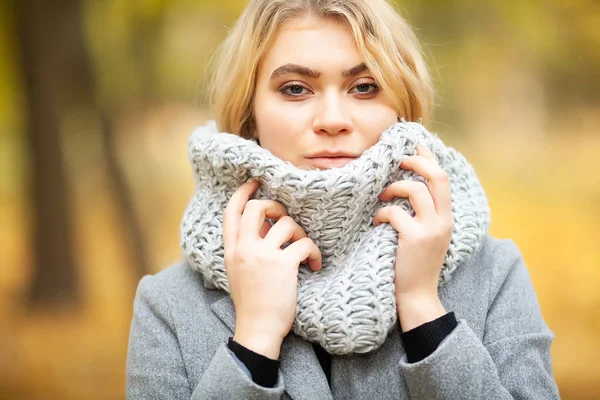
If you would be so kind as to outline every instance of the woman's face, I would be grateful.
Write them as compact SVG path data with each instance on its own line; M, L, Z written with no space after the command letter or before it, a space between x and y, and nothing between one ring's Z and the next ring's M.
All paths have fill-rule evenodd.
M256 135L261 145L278 157L296 166L310 169L340 167L359 156L378 141L381 133L398 119L397 113L391 106L385 94L381 92L358 52L351 33L346 26L335 20L304 17L286 23L261 61L258 72L255 91L254 108Z

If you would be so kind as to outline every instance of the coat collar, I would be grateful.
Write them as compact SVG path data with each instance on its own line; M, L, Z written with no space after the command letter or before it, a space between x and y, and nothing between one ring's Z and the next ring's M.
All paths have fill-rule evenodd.
M332 399L331 392L325 375L321 367L311 344L290 332L283 341L280 356L281 363L280 367L285 383L285 392L294 400ZM212 303L210 308L217 317L230 329L232 333L235 331L235 310L231 297L227 295L222 298Z

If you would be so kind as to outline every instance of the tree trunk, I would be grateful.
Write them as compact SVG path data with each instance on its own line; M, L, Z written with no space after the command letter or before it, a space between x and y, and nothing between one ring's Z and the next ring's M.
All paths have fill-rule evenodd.
M30 150L31 180L30 190L33 230L33 246L34 258L32 281L29 296L34 305L48 305L59 302L77 302L79 298L76 269L70 244L72 222L69 191L60 137L60 93L56 78L61 75L59 59L64 38L60 36L62 20L65 14L62 6L70 2L56 1L17 0L14 4L16 15L15 22L21 65L26 106L27 136Z
M104 155L111 191L115 196L116 204L131 257L131 270L136 284L140 277L150 272L143 232L132 198L132 193L126 181L124 168L118 161L112 118L109 112L100 105L96 97L96 79L86 46L83 30L83 18L80 0L55 0L51 2L36 0L21 0L16 2L18 36L20 43L28 106L29 136L31 145L32 175L32 205L36 212L35 225L35 260L30 297L34 303L41 303L51 300L77 301L78 297L75 266L71 255L70 240L71 231L70 226L68 183L60 143L60 120L62 115L74 108L87 108L95 112L97 120L89 123L98 123L101 130Z

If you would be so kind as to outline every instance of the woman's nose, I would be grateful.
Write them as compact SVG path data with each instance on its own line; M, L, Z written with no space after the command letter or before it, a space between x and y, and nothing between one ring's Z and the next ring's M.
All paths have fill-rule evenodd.
M343 101L338 94L328 94L321 99L323 100L316 105L315 115L313 123L313 131L316 133L334 135L342 133L351 133L353 129L353 123L348 112L345 113Z

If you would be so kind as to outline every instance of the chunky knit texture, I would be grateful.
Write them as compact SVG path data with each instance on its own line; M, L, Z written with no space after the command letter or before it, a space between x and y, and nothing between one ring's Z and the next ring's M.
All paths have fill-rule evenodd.
M218 132L213 121L206 126L197 128L190 137L188 150L196 182L196 191L186 209L181 226L181 246L183 254L193 268L202 274L206 285L228 291L222 232L222 214L234 191L252 177L262 183L253 198L275 200L284 205L288 213L318 246L323 256L323 269L314 273L305 265L299 266L298 299L293 332L305 339L319 344L331 354L365 353L380 347L395 323L397 316L394 292L394 266L396 258L398 234L390 224L371 225L377 209L390 204L398 205L415 216L407 198L397 198L389 203L382 203L377 196L394 181L405 180L425 181L420 175L399 167L404 157L416 154L416 146L420 141L432 151L440 165L449 175L454 223L452 238L440 273L439 286L448 281L455 270L480 248L490 223L490 212L484 192L471 166L459 152L445 145L436 135L429 132L419 123L399 122L382 133L378 142L359 157L343 167L326 170L304 170L283 161L253 141L232 134Z

